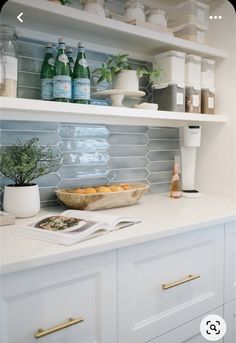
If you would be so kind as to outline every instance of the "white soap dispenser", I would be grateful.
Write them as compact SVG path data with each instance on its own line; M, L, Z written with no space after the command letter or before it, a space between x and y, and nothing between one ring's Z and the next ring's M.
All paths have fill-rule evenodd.
M181 155L181 165L182 187L182 197L195 198L202 195L195 189L195 181L196 159L197 147L200 147L201 133L201 127L196 125L186 126L180 128L180 133Z

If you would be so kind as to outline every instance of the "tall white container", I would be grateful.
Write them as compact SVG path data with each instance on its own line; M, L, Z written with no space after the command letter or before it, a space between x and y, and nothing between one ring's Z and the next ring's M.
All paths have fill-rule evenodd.
M191 86L193 86L198 85L200 88L201 82L201 63L202 59L200 56L194 55L186 55L185 64L185 81L186 85Z
M201 68L201 87L203 88L214 89L215 87L215 61L211 59L202 59Z
M185 83L185 53L179 51L175 51L171 50L154 56L154 60L153 67L154 69L158 67L162 69L161 83ZM156 85L158 82L157 80ZM154 83L155 85L155 80Z

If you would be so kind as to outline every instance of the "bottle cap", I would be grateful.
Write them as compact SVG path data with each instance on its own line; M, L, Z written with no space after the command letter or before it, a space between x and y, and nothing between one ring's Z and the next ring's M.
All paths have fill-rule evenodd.
M66 50L68 52L73 52L73 48L68 46Z
M45 47L48 48L52 48L53 46L53 44L51 43L46 43Z
M58 43L60 44L64 44L65 42L64 38L62 37L63 38L59 38Z
M78 48L84 48L84 43L83 42L79 42L78 44Z

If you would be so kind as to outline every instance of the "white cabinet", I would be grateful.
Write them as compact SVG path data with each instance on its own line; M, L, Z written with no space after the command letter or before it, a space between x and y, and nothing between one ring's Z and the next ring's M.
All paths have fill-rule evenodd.
M227 326L227 331L224 339L224 343L236 343L236 300L226 304L224 307L224 316Z
M201 321L206 315L205 313L204 315L193 320L184 325L181 326L176 329L171 331L166 334L159 337L149 342L150 343L205 343L207 342L205 338L201 335L200 329L200 325ZM213 313L223 317L223 308L219 308L221 309L214 310L211 312ZM220 343L223 343L223 339L222 339L216 342ZM235 341L229 341L232 343Z
M211 228L175 236L122 249L118 253L118 292L119 342L143 343L167 332L215 308L222 306L223 302L223 280L224 258L224 228L222 224Z
M228 302L236 298L236 221L232 221L234 222L227 223L225 226L225 302Z
M3 310L3 333L2 343L33 343L37 341L41 343L96 343L111 343L116 342L116 258L115 251L90 257L72 260L68 262L60 263L18 273L6 275L2 280ZM38 329L46 330L65 323L71 324L69 318L77 319L82 317L83 321L36 340L34 336Z

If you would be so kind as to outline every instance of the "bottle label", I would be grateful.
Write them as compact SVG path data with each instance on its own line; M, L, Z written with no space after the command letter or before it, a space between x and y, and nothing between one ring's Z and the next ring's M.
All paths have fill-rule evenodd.
M53 98L62 98L71 99L71 77L69 76L62 75L60 76L54 76L53 81Z
M77 78L73 80L73 100L90 100L90 80L86 78Z
M68 58L66 54L61 54L58 58L59 61L65 64L67 64L69 62Z
M184 101L183 97L183 93L181 93L177 92L177 105L183 105L183 101Z
M4 56L5 58L5 79L9 80L13 80L17 81L17 58L10 56Z
M52 100L53 98L53 79L51 78L43 78L45 79L41 79L41 99L44 100Z
M52 66L54 66L55 62L53 58L51 58L48 60L48 64Z
M79 65L83 66L85 68L89 67L88 66L87 60L85 58L81 58L78 63L79 63Z
M209 97L208 100L208 108L210 109L214 109L214 97Z

